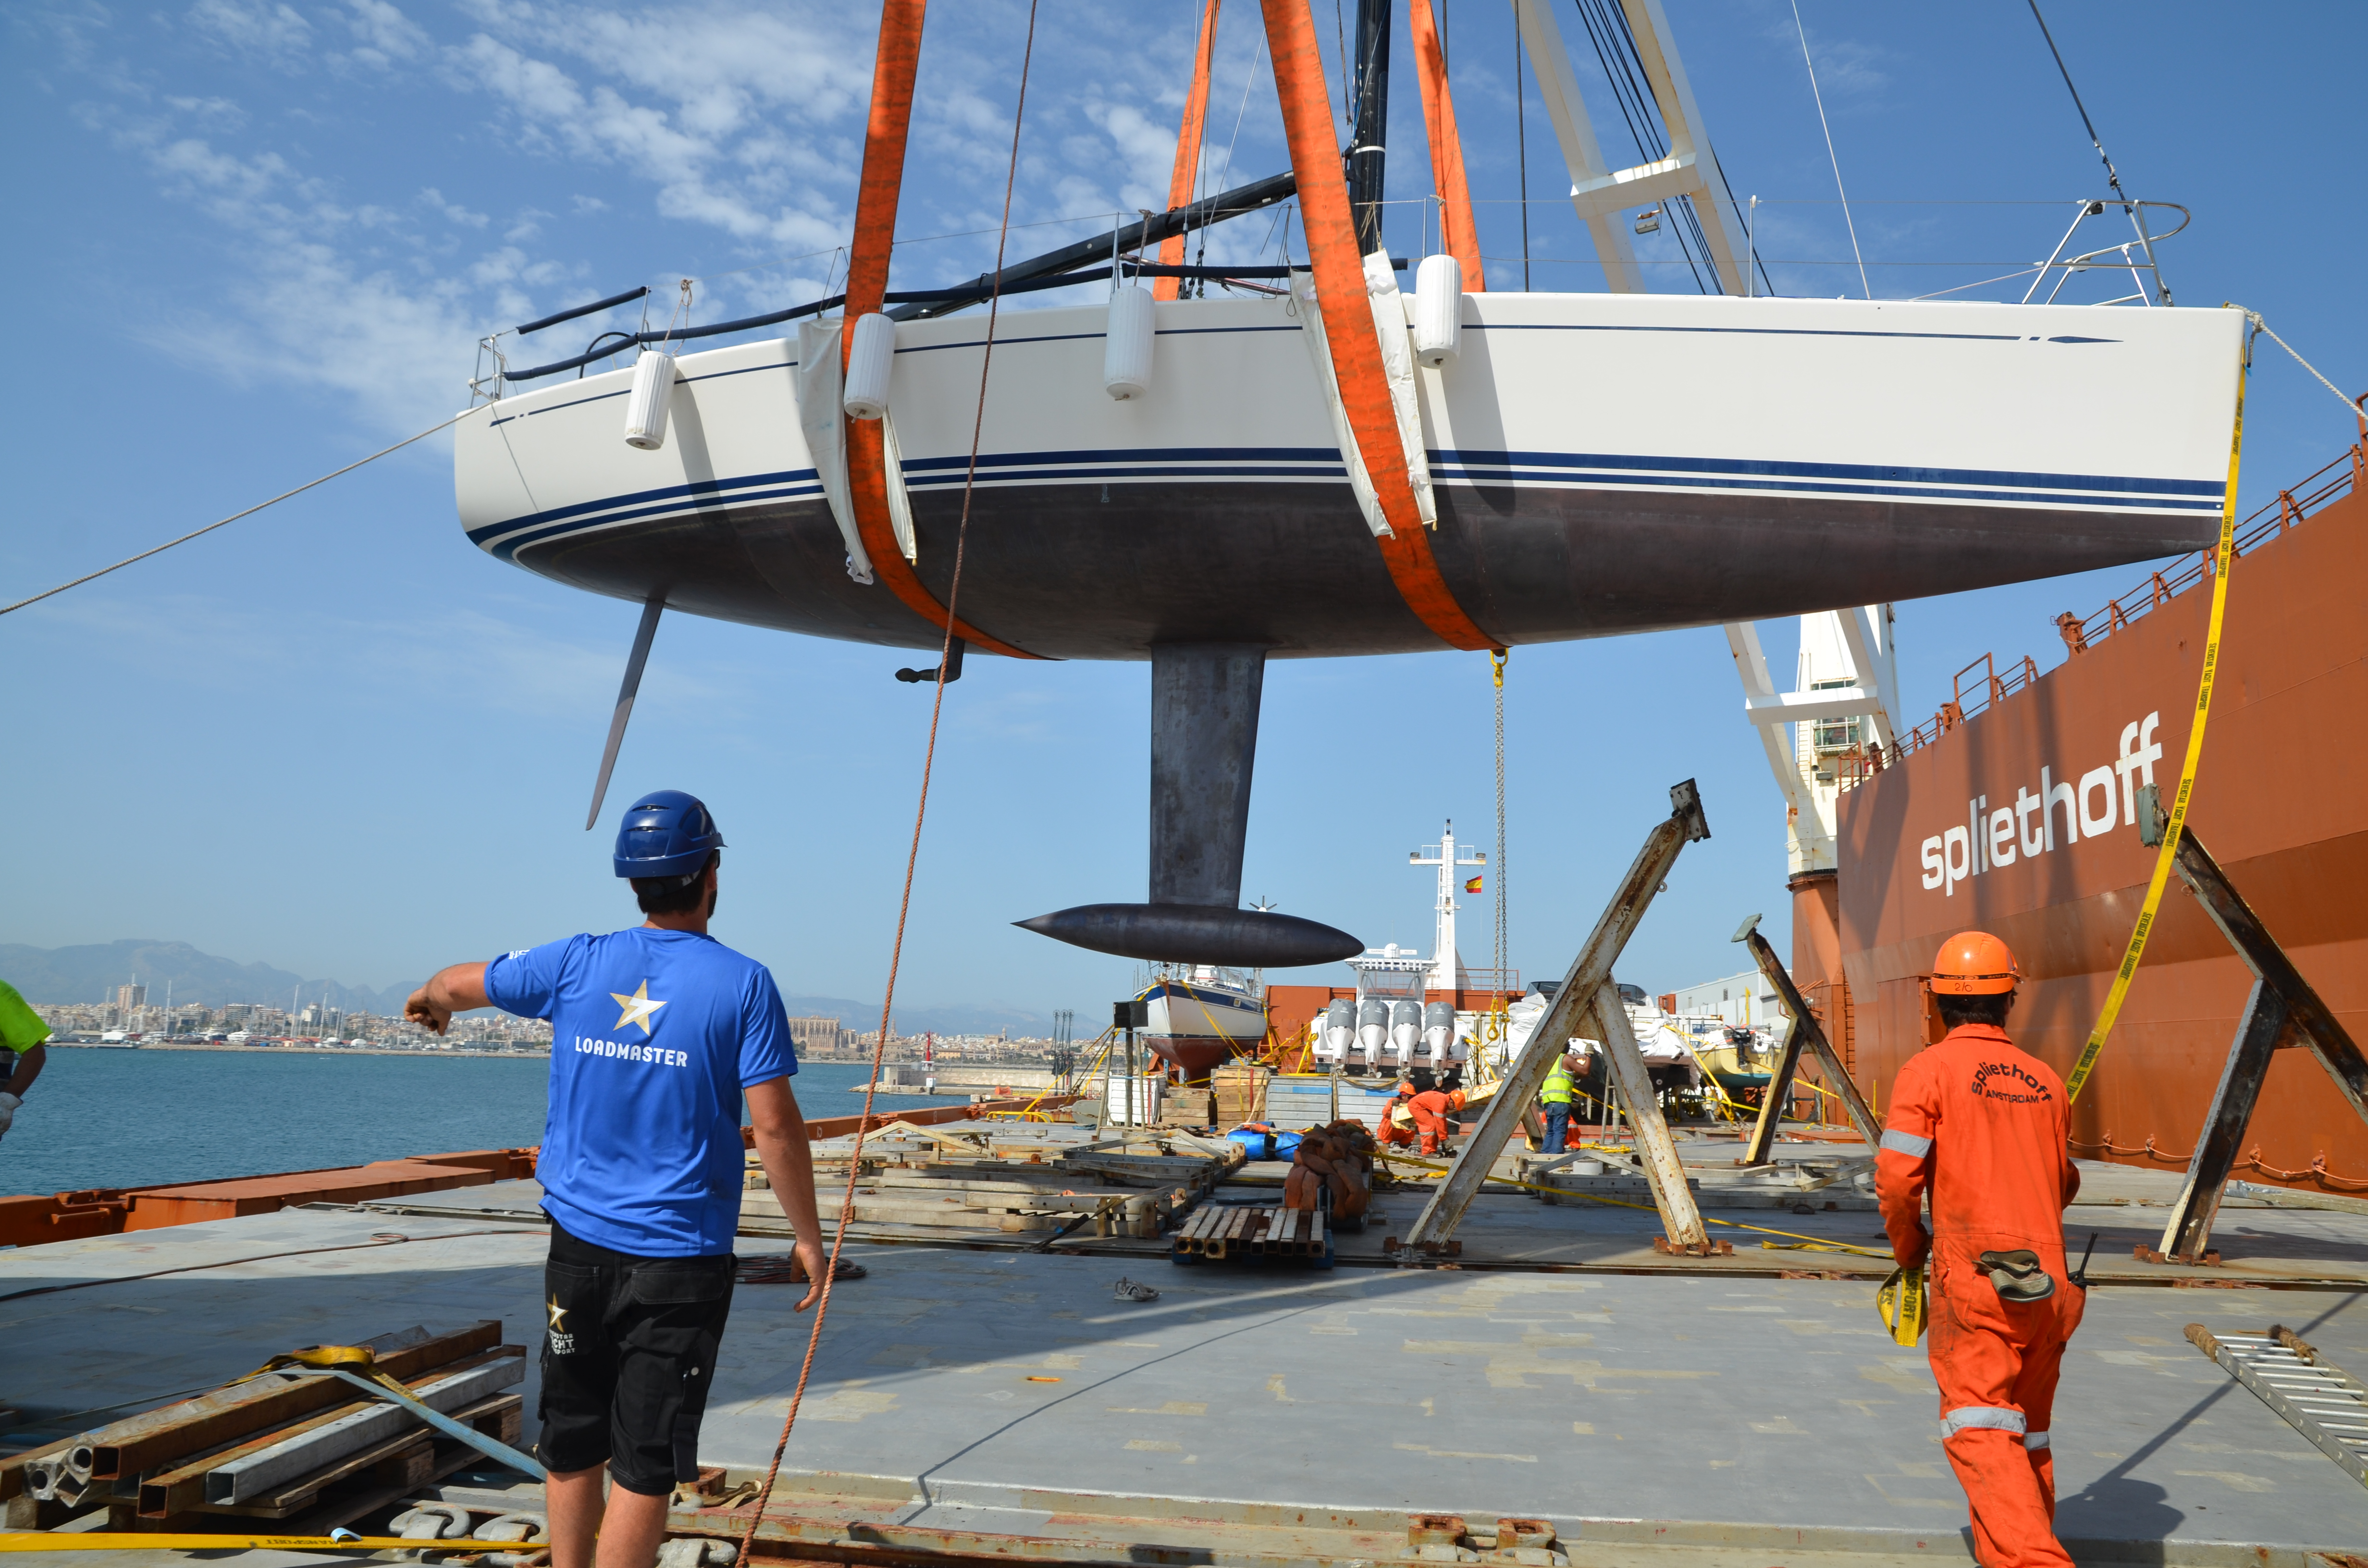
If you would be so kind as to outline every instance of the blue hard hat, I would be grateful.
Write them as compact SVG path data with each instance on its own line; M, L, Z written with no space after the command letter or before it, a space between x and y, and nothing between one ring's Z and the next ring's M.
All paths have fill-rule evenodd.
M642 794L624 814L614 849L615 874L620 878L643 879L685 877L703 872L711 854L725 846L712 814L699 799L687 793L669 790Z

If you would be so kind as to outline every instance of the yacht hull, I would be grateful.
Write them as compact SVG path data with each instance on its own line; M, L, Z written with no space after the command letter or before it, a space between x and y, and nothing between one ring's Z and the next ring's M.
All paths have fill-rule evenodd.
M1416 377L1439 521L1429 539L1441 577L1476 623L1508 646L1720 622L1949 592L2174 554L2208 541L2217 518L2234 403L2241 320L2234 312L1634 296L1467 295L1461 358ZM1046 658L1144 659L1156 642L1260 643L1276 657L1396 653L1440 646L1401 600L1346 478L1324 393L1288 302L1217 300L1162 303L1151 392L1114 403L1100 387L1104 310L1093 305L1006 314L999 326L963 555L960 613L987 634ZM798 424L792 339L683 357L663 449L639 451L622 441L626 369L488 403L456 426L456 498L469 538L497 557L588 591L784 631L901 649L936 647L942 633L882 584L860 585ZM914 516L916 574L941 603L951 597L985 344L981 314L902 324L890 403Z

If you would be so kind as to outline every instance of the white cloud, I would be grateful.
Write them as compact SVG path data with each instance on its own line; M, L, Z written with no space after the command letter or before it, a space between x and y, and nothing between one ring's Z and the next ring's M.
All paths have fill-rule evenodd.
M378 86L383 71L347 72L334 91L259 92L247 106L199 92L163 97L79 48L79 71L105 95L76 111L85 124L141 158L166 193L220 226L241 271L210 312L177 307L137 335L233 379L275 377L343 390L375 426L406 435L457 405L478 335L599 291L580 252L591 217L609 250L622 233L643 276L715 274L698 290L701 319L773 309L826 290L795 257L844 245L860 164L875 18L843 4L690 0L677 7L459 0L465 31L382 0L295 6L277 0L198 0L144 77L171 84L192 34L290 73L317 57L332 66L414 67L399 94ZM1040 31L1012 219L1014 257L1100 229L1105 211L1164 206L1177 97L1191 43L1189 21L1145 36L1137 17L1087 16ZM971 275L991 263L1008 158L1022 11L1013 0L981 0L932 16L907 162L905 237L955 236L899 250L899 275L917 284ZM1238 83L1255 46L1245 32L1219 76ZM1220 256L1255 247L1262 224L1212 244ZM1273 166L1246 142L1239 164ZM421 88L450 94L447 103L414 102Z
M398 60L407 62L424 58L433 51L433 39L395 6L383 0L347 0L347 26L359 43L349 58L384 69Z
M231 50L282 70L295 70L311 49L312 25L290 6L259 0L197 0L188 14L192 25Z
M428 187L422 190L420 199L424 204L439 212L449 221L455 224L472 228L482 229L488 223L487 214L470 210L458 204L447 201L438 189Z

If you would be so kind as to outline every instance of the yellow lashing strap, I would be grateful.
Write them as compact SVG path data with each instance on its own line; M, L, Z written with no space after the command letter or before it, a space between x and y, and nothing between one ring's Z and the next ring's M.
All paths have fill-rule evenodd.
M2227 586L2234 556L2234 533L2246 388L2248 376L2252 337L2248 332L2242 358L2221 526L2215 551L2213 594L2197 698L2180 775L2144 903L2101 1011L2066 1083L2067 1100L2077 1100L2091 1074L2112 1031L2137 969L2173 869L2191 800L2211 708L2220 649Z
M1877 1302L1879 1312L1896 1344L1912 1349L1918 1342L1926 1327L1926 1297L1924 1269L1920 1264L1914 1271L1896 1269L1878 1290Z
M1789 1232L1703 1215L1699 1215L1704 1224L1741 1230L1811 1244L1821 1249L1878 1258L1890 1256L1887 1251L1833 1242ZM1589 1202L1658 1213L1656 1206L1490 1175L1485 1178L1486 1182L1554 1195L1558 1198L1578 1198ZM1450 1167L1445 1163L1377 1151L1374 1157L1377 1161L1421 1168L1435 1177L1442 1177Z

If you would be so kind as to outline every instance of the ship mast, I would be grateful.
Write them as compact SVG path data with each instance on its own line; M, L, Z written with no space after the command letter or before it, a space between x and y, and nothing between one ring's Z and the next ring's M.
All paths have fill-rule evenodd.
M1426 981L1429 990L1462 991L1468 977L1461 960L1456 939L1456 869L1486 865L1486 852L1472 849L1459 857L1460 846L1453 836L1452 819L1447 819L1440 844L1423 847L1436 852L1427 857L1421 849L1410 853L1409 864L1438 867L1435 935L1432 963Z
M1390 0L1360 0L1357 7L1355 70L1350 142L1344 158L1344 173L1360 255L1382 251L1391 9Z

